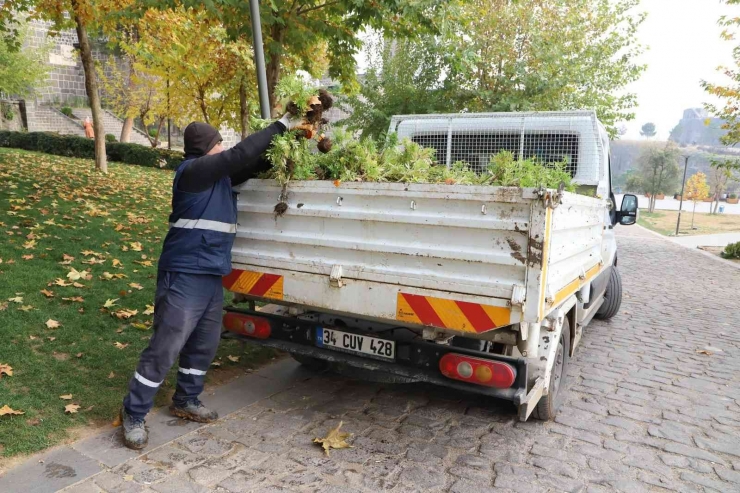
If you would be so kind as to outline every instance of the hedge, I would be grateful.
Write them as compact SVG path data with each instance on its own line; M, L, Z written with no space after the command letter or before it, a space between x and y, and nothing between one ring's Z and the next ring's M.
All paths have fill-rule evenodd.
M16 148L69 157L94 159L94 141L88 138L45 132L28 132L0 131L0 147ZM132 143L109 142L105 144L108 160L118 162L149 167L164 168L172 170L177 168L184 158L181 152L148 147Z

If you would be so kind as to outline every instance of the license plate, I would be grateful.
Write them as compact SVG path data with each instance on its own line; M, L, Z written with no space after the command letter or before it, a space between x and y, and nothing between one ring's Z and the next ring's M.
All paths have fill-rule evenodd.
M395 360L395 342L362 335L354 334L320 327L316 329L316 343L318 347L353 353L358 353L388 360Z

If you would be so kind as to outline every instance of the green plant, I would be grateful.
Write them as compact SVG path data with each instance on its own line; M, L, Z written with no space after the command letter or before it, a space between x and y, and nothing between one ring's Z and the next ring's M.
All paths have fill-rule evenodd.
M159 134L159 130L155 128L151 128L149 129L148 130L148 135L151 137L156 139L157 138Z
M106 134L105 137L106 142L111 143L117 142L115 135L111 134Z
M12 121L14 117L14 114L13 109L11 105L7 103L3 103L1 104L2 110L2 117L7 121Z
M735 199L739 196L735 193L730 193L729 196L730 199Z
M73 112L72 108L68 106L65 106L60 109L60 111L61 113L70 118L74 117L73 116Z
M24 132L0 131L0 147L17 148L61 156L94 159L94 141L88 138L44 132ZM181 152L155 148L132 143L109 142L106 146L106 152L109 160L123 163L156 168L176 169L184 158Z
M722 257L728 259L740 259L740 242L735 242L737 243L732 243L727 245L722 253Z
M277 84L275 88L275 94L278 100L281 102L284 109L294 114L303 115L310 109L308 102L311 97L316 95L316 89L309 86L302 78L295 74L282 78ZM297 107L296 111L290 108L289 102L294 102Z

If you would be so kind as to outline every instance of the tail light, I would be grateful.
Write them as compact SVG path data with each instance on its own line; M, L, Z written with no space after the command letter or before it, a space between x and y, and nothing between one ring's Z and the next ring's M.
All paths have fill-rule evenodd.
M447 353L440 359L439 366L441 373L446 377L474 384L499 388L508 388L512 386L516 379L516 369L508 363L477 358L454 353Z
M223 316L223 324L226 329L232 332L250 337L261 339L265 339L269 337L271 333L271 329L270 322L266 319L258 317L234 312L230 312Z

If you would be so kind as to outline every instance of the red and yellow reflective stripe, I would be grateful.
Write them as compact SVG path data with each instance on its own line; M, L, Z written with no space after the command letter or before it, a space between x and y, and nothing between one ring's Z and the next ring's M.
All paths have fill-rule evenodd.
M507 308L432 297L399 292L397 298L397 320L415 324L432 326L457 330L465 332L482 333L511 323L511 310Z
M243 294L260 297L283 300L284 277L278 275L235 269L228 275L223 277L223 286L230 291Z

